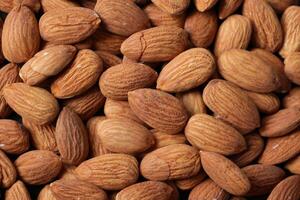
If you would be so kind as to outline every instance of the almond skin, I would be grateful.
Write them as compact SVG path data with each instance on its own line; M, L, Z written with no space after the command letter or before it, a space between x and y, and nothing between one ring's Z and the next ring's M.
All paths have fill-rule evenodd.
M219 0L204 0L206 1L200 0L194 0L194 2L195 6L198 11L203 12L212 8L218 1Z
M285 164L285 168L291 172L291 173L300 175L300 156L296 156L296 157L290 160Z
M170 134L175 134L181 131L184 127L187 121L188 117L187 113L181 102L175 97L167 93L158 90L150 89L139 89L128 93L128 98L129 104L134 113L143 121L150 126L158 130L163 131Z
M284 61L285 66L284 70L287 77L294 83L298 85L300 85L300 70L298 69L300 65L300 52L293 52L289 54Z
M189 195L189 200L211 199L221 200L225 200L229 198L230 196L230 194L228 193L220 187L213 181L211 179L207 179L201 183L192 189L192 190Z
M70 108L64 107L59 115L56 126L55 136L58 148L61 158L64 163L69 164L77 165L86 159L89 151L89 148L86 128L79 116L72 110Z
M97 128L97 133L100 137L101 142L105 148L113 152L120 153L133 154L137 154L143 152L151 147L154 143L154 139L151 132L146 128L139 124L131 120L125 119L105 119Z
M295 199L299 199L300 197L300 176L298 175L293 175L283 180L273 189L271 193L268 197L267 200L278 200Z
M199 171L201 166L200 163L200 157L198 152L195 148L185 144L175 144L164 147L160 148L151 152L145 156L141 162L140 167L141 173L146 179L151 180L159 181L172 180L182 179L190 177L196 175Z
M201 92L196 90L191 90L184 93L180 93L176 94L176 97L181 101L188 112L191 115L203 113L206 113L206 107L203 100Z
M130 186L124 189L117 193L116 198L116 200L167 200L171 199L171 197L173 190L168 184L162 182L154 181L144 181L146 182L137 183Z
M277 74L275 70L265 62L256 55L246 50L238 49L233 49L223 53L218 60L219 72L225 79L234 83L244 89L255 92L266 93L274 91L279 87L279 79ZM243 65L243 68L239 67Z
M258 163L269 165L273 165L277 164L282 163L292 158L298 154L299 154L300 150L300 131L296 130L288 135L280 137L272 138L268 138L265 148L263 152L258 161Z
M7 191L6 189L5 196L5 200L31 200L30 194L29 193L26 187L22 181L18 181L12 185Z
M62 167L62 163L57 155L50 151L42 150L34 150L25 153L20 156L16 159L15 164L18 174L22 180L26 183L33 185L39 185L48 183L54 179L59 173Z
M27 119L35 123L40 124L45 124L50 122L55 119L59 111L59 107L56 99L49 92L44 89L36 87L29 86L23 83L13 83L3 88L3 94L5 99L11 108L18 114L23 118Z
M182 13L186 10L190 3L190 0L180 0L176 1L168 0L152 0L152 2L162 10L172 15L177 15Z
M284 58L285 58L293 52L297 52L300 51L300 23L300 13L299 15L300 7L298 6L292 6L288 8L287 8L284 12L281 19L281 23L283 30L284 34L284 38L283 45L279 53Z
M193 88L197 87L205 82L211 77L214 72L215 68L215 63L213 55L207 50L203 48L194 48L183 52L177 56L166 65L163 68L159 75L156 88L170 93L187 91Z
M64 72L60 74L57 78L51 85L51 91L55 97L63 99L70 98L81 94L86 91L94 85L103 71L103 65L102 61L97 54L93 51L88 49L84 49L79 51L75 58L70 67L67 68Z
M217 116L217 118L224 120L230 124L243 134L247 133L260 126L260 117L256 107L252 100L238 87L230 82L219 79L214 79L208 83L203 92L203 99L208 108L210 108Z
M5 20L3 27L2 36L2 49L4 57L11 62L16 63L22 63L28 60L38 51L40 43L40 38L38 24L37 20L34 14L28 7L24 6L18 6L13 9L9 13Z
M147 16L142 9L138 7L135 3L129 0L116 0L112 2L109 0L102 0L98 1L94 9L99 15L105 27L105 29L113 33L123 36L128 36L136 32L140 31L149 27L149 20ZM115 12L110 12L113 10Z
M11 187L15 182L16 181L17 173L14 165L11 161L1 149L0 151L0 161L1 173L1 177L0 182L2 187L7 188Z
M191 117L188 122L185 128L185 134L189 142L194 146L202 150L215 152L226 155L230 155L238 153L246 149L246 142L241 134L235 129L229 125L209 115L205 114L198 114Z
M251 190L245 195L248 196L261 196L269 193L285 176L285 172L280 168L275 166L269 165L253 164L255 165L250 165L242 169L245 173L249 179L251 184Z
M143 64L134 64L136 63L128 64L123 63L112 67L106 70L101 76L99 83L100 88L103 95L109 98L116 100L127 100L127 93L134 90L141 88L146 88L152 86L155 82L157 78L158 74L154 70L147 66Z
M280 102L279 97L272 93L259 93L247 91L245 91L255 104L260 112L268 114L272 114L278 111L280 106Z
M225 157L219 154L211 152L207 152L201 151L200 154L201 158L201 162L203 166L204 170L211 179L223 189L231 194L239 196L245 195L246 193L250 191L251 185L249 180L244 172L235 164L231 161Z
M32 58L23 65L20 71L20 76L25 83L29 85L37 85L49 77L57 75L60 72L71 62L75 55L77 51L75 47L70 45L59 45L50 47L39 52Z
M138 162L134 157L126 154L105 154L85 161L77 167L76 172L78 174L79 178L86 181L94 184L103 189L108 190L120 190L128 186L133 184L137 181L139 174Z
M222 53L231 49L245 49L247 48L250 41L252 32L252 28L250 20L248 18L241 15L233 15L229 17L228 17L219 27L215 42L214 51L215 54L218 58Z
M219 2L219 19L224 19L229 16L236 11L243 2L243 0L219 0L220 4Z
M121 46L121 51L125 56L129 58L137 61L150 62L158 62L169 61L188 48L189 44L188 35L186 31L181 28L173 26L160 26L141 31L133 34L124 41Z
M61 9L73 7L80 7L78 6L80 5L75 2L67 0L40 0L42 7L42 8L44 12L45 13L51 10L57 9Z
M45 41L49 41L58 44L72 44L83 41L95 32L99 26L101 21L99 16L97 15L95 11L86 8L80 7L70 7L62 9L53 9L49 11L42 15L39 22L39 27L41 36Z

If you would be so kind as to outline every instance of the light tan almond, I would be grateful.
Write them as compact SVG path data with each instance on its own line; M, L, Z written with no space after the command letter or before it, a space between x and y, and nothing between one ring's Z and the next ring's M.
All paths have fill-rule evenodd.
M162 132L153 130L153 135L155 142L155 146L154 148L156 149L171 145L176 144L185 144L187 141L185 136L183 135L185 134L178 134L172 135Z
M46 12L51 11L49 10L61 9L75 7L79 7L79 4L74 1L66 0L40 0L42 7L43 11Z
M164 11L168 13L173 15L177 15L181 14L186 10L190 3L190 0L179 0L175 1L171 0L151 0L154 4Z
M299 68L300 64L300 52L293 52L289 54L284 61L285 66L284 69L286 76L294 83L298 85L300 85L300 72Z
M11 161L1 149L0 152L0 159L1 177L0 182L2 187L7 188L11 187L15 182L16 181L17 173L14 165Z
M288 177L283 180L273 189L271 193L268 197L267 200L278 200L295 199L295 200L300 198L300 176L298 175L294 175L289 177Z
M300 100L299 102L300 94L300 87L294 87L294 88L290 90L288 94L284 96L282 103L283 103L283 107L288 108L296 107L300 106Z
M199 174L186 179L176 180L175 183L178 188L182 190L190 190L196 187L197 185L205 180L207 176L203 169L202 168Z
M206 107L203 100L201 92L197 90L191 90L184 93L180 93L176 94L177 98L181 101L188 112L191 115L197 114L206 113Z
M95 32L92 37L94 42L93 45L96 50L105 51L111 52L112 54L116 55L120 53L121 43L122 45L123 41L128 37L121 36L111 33L108 32L104 30L100 30Z
M219 0L220 4L219 2L219 19L224 19L229 16L236 11L239 7L240 6L242 5L243 1L244 0Z
M29 193L26 187L22 181L18 181L12 185L7 191L6 189L5 196L5 200L31 200L30 194Z
M260 112L268 114L272 114L278 111L280 106L280 102L279 97L272 93L259 93L255 92L245 91L255 104Z
M212 8L218 1L219 0L194 0L194 2L195 6L198 11L203 12Z
M290 160L285 164L285 168L291 172L291 173L300 175L300 156L296 156L296 157Z

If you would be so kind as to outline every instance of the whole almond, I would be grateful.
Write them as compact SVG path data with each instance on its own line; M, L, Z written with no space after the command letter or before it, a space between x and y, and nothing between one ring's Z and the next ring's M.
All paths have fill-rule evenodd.
M18 181L12 185L7 191L6 189L5 196L5 200L31 200L30 194L29 193L26 187L22 181Z
M108 51L103 51L99 50L94 52L103 60L104 68L109 68L111 67L122 63L122 59Z
M201 166L200 163L200 157L198 152L196 148L190 146L185 144L175 144L164 147L160 148L149 153L145 156L141 162L140 167L141 174L148 180L153 180L160 181L182 179L187 178L196 175L199 171Z
M265 148L263 152L258 161L259 163L267 165L273 165L277 164L282 163L292 158L298 154L300 153L300 131L296 130L288 135L280 137L272 138L268 138Z
M289 92L283 99L283 106L286 108L290 108L299 106L300 104L299 100L300 96L300 87L294 87L293 89L289 91Z
M186 141L186 136L185 138L184 134L179 134L171 135L163 132L157 131L151 131L153 132L153 136L155 141L155 149L156 149L167 146L175 144L185 144L187 140Z
M181 14L186 10L190 3L190 0L180 0L176 1L168 0L152 0L153 3L161 9L166 12L170 14L175 15Z
M218 1L219 0L194 0L194 2L195 6L198 11L203 12L212 8Z
M300 198L300 175L293 175L283 180L273 189L271 193L268 197L267 200L278 200L295 199L295 200Z
M129 58L137 61L150 62L156 62L169 61L188 48L189 44L188 35L186 31L181 28L173 26L160 26L141 31L133 34L122 43L121 47L121 51L125 56Z
M209 11L203 12L193 11L187 17L185 23L184 28L189 34L191 42L197 47L201 47L206 48L210 46L214 40L216 34L218 29L217 17L215 12L213 11Z
M260 112L268 114L272 114L278 111L280 106L280 102L279 97L272 93L261 93L246 91L247 95L250 97L257 107Z
M59 115L56 126L55 136L58 148L61 158L64 163L69 164L77 165L86 159L89 151L89 147L87 131L85 126L80 118L74 111L67 107L64 107Z
M275 90L279 87L280 82L277 74L275 70L266 62L258 56L246 50L238 49L232 49L225 52L219 57L218 62L219 72L225 79L234 83L244 89L256 92L265 93L271 92ZM239 67L243 65L243 68Z
M66 0L40 0L42 7L43 11L46 12L51 11L49 10L62 9L74 7L79 7L79 4L75 3L77 2Z
M227 122L232 125L243 134L251 131L260 126L260 117L256 107L252 100L240 88L233 84L227 81L219 79L214 79L207 84L203 92L203 99L208 108L212 110L218 118L223 120Z
M248 18L241 15L233 15L229 17L228 17L219 27L215 42L214 51L215 54L218 58L222 53L231 49L245 49L247 48L250 41L252 32L252 28L250 20Z
M99 16L97 15L95 11L86 8L80 7L70 7L62 9L53 9L49 11L42 15L39 22L39 27L41 36L44 40L52 42L59 44L73 44L84 40L95 32L99 26L101 21Z
M81 94L86 91L94 85L97 81L99 77L103 70L103 65L102 61L97 54L93 51L88 49L84 49L79 51L71 65L64 72L60 74L57 78L51 85L51 91L55 97L63 99L70 98Z
M98 1L94 9L98 13L100 17L103 22L105 29L115 34L124 36L128 36L136 32L140 31L149 27L149 20L147 16L142 9L138 7L135 3L129 0L114 0L113 2L109 0L102 0ZM110 12L113 10L115 12Z
M126 38L127 37L117 35L103 30L101 30L95 32L92 37L94 42L93 45L96 50L105 51L111 52L112 54L116 55L120 53L120 51L121 45Z
M23 83L13 83L3 88L3 94L6 101L13 110L23 118L30 120L34 123L41 124L45 124L53 121L56 117L59 111L59 107L56 99L46 90L41 88L29 86Z
M170 134L175 134L181 131L184 127L187 121L188 117L187 113L181 102L175 97L167 93L158 90L150 89L139 89L128 93L128 98L129 104L134 113L143 121L150 126L158 130L163 131Z
M285 168L291 172L291 173L300 175L300 156L296 156L296 157L290 160L285 164Z
M285 178L285 172L280 168L275 166L269 165L253 164L255 165L250 165L243 168L242 169L249 179L251 184L251 190L245 195L248 196L259 196L267 194L272 191L272 190L281 180Z
M218 185L226 191L234 195L241 196L246 194L250 191L251 185L249 180L244 172L235 164L231 161L225 157L219 154L211 152L207 152L201 151L200 154L201 158L201 162L203 166L204 170L211 179Z
M33 185L39 185L48 183L54 179L59 173L61 169L62 165L61 161L57 155L50 151L42 150L35 150L24 153L15 160L15 165L18 172L19 177L26 183Z
M278 18L275 12L271 6L264 0L244 0L243 9L242 14L251 20L253 28L253 32L252 36L254 44L257 47L265 49L269 51L274 52L280 49L282 45L283 39L283 34L281 26Z
M6 18L3 26L2 39L2 49L4 57L11 62L16 63L22 63L28 60L38 51L40 43L40 38L38 24L37 20L34 14L28 7L24 6L17 6L11 11L9 13Z
M191 90L183 93L179 93L176 95L178 99L182 102L184 106L190 115L198 114L202 113L206 113L206 107L203 101L202 95L200 92L200 91L195 90Z
M105 154L85 161L79 165L76 171L78 175L81 179L94 184L106 190L120 190L130 185L134 184L137 180L139 176L139 169L137 160L132 156L125 154Z
M276 12L281 13L286 10L289 6L294 5L296 5L298 1L296 0L287 0L283 1L279 0L267 0L267 1L273 8Z
M287 8L283 14L281 20L281 24L283 29L284 35L284 40L283 45L280 51L280 55L285 58L293 52L297 52L300 51L300 41L299 43L300 37L300 13L299 15L300 7L298 6L292 6L288 8Z
M100 81L99 79L99 84L101 91L105 97L110 98L116 100L127 100L127 93L134 90L141 88L145 88L150 87L154 84L157 78L158 74L154 70L147 66L143 64L127 64L124 63L111 67L104 72L101 76Z
M224 19L229 16L236 11L243 2L243 0L219 0L220 4L219 2L219 19L223 20Z
M300 52L291 52L286 58L284 61L285 66L284 70L287 77L294 83L298 85L300 85L300 72L299 68L300 64Z
M210 179L206 179L206 180L200 183L200 184L193 188L189 195L189 200L211 199L221 200L225 200L229 198L230 197L229 193L228 193L220 187L213 181Z
M214 72L215 68L215 63L213 55L207 50L203 48L194 48L183 52L177 56L166 65L163 68L159 75L156 88L170 93L186 91L197 87L207 81L211 77Z
M2 187L7 188L11 187L15 182L16 181L17 173L14 165L11 161L1 149L0 152L0 159L1 177L0 182Z
M190 190L196 187L197 185L205 180L207 176L205 172L201 169L200 173L199 174L186 179L176 180L175 183L178 188L182 190Z
M144 181L146 182L137 183L125 188L119 192L118 192L116 196L116 200L170 200L173 190L168 184L162 182L154 181Z
M35 56L24 64L20 71L20 76L26 84L31 85L36 85L47 79L49 77L57 75L60 72L71 62L75 55L77 50L74 46L68 45L59 45L50 47L43 50L34 55Z
M199 149L206 151L210 151L220 153L226 155L230 155L238 153L246 149L246 142L242 135L235 129L229 125L209 115L205 114L196 114L190 118L185 129L185 135L188 141L194 146Z

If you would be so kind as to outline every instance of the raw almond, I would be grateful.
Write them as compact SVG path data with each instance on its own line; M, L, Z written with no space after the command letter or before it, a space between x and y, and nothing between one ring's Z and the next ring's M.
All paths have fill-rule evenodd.
M153 135L155 142L155 149L161 148L167 146L175 144L185 144L187 141L185 136L183 135L185 134L178 134L172 135L162 132L153 130Z
M267 0L267 1L273 8L273 9L279 13L281 13L286 10L289 6L294 5L298 4L297 3L297 0L284 0L286 1L278 0Z
M0 1L0 11L7 13L9 13L12 9L13 7L12 0L4 0Z
M207 81L211 77L214 72L215 68L215 63L213 55L207 50L203 48L194 48L183 52L177 56L166 65L163 68L159 75L156 88L170 93L186 91L197 87Z
M120 53L120 51L121 45L126 38L127 37L117 35L103 30L99 30L101 31L96 31L92 37L94 42L93 45L96 50L105 51L111 52L112 54L116 55Z
M139 176L139 169L137 160L132 156L125 154L106 154L84 161L81 165L80 164L76 170L77 173L81 179L94 184L106 190L120 190L130 185L134 184L137 180Z
M169 61L188 48L189 44L188 35L186 31L181 28L173 26L160 26L141 31L133 34L122 43L121 47L121 51L125 56L129 58L137 61L150 62L156 62Z
M7 191L6 189L5 196L5 200L31 200L30 194L29 193L26 187L22 181L18 181L12 185Z
M300 156L296 156L296 157L290 160L285 164L285 168L291 172L291 173L300 175Z
M129 0L114 0L113 2L109 0L102 0L98 1L94 9L98 13L100 17L103 22L105 29L115 34L124 36L128 36L136 32L140 31L149 27L149 20L147 16L142 9L138 7L135 3Z
M205 113L206 113L206 107L203 100L201 92L197 90L191 90L183 93L179 93L176 95L178 99L182 102L184 106L190 115Z
M247 133L260 126L260 117L257 109L255 105L251 99L241 89L235 85L227 81L219 79L214 79L207 84L203 92L203 99L208 108L210 108L217 116L217 118L221 119L227 122L232 125L243 134Z
M79 7L79 4L75 3L77 2L66 0L40 0L42 7L42 8L45 13L51 10L60 9L75 7Z
M187 121L188 117L187 113L181 102L175 97L167 93L158 90L150 89L139 89L128 93L128 98L129 104L134 113L143 121L150 126L158 130L166 132L166 133L175 134L181 131L184 127Z
M103 70L103 65L102 61L97 54L93 51L88 49L84 49L79 51L71 65L64 72L60 74L57 78L51 85L51 91L55 97L63 99L70 98L81 94L86 91L94 85L97 81Z
M157 78L158 74L154 70L147 66L143 64L127 64L123 63L112 67L108 69L102 74L100 79L99 84L101 91L105 97L110 98L116 100L127 100L127 93L134 90L141 88L145 88L150 87L154 84Z
M44 40L52 42L59 44L73 44L84 40L95 32L99 26L101 21L100 18L95 11L86 8L80 7L69 7L62 9L53 9L49 11L42 15L39 22L39 27L41 36Z
M22 5L22 6L26 6L36 13L38 13L41 7L40 1L38 0L13 0L13 6L16 7Z
M196 148L190 146L185 144L175 144L164 147L160 148L149 153L145 156L141 162L140 167L141 174L147 179L150 180L160 181L182 179L187 178L196 175L199 171L201 166L200 163L200 157L198 152Z
M201 151L200 154L201 158L201 162L203 166L204 170L211 179L218 185L226 191L234 195L241 196L246 194L250 191L251 185L249 180L244 172L235 164L231 161L225 157L217 153Z
M33 185L39 185L48 183L54 179L59 173L62 167L62 163L57 155L50 151L42 150L33 150L23 154L16 159L15 163L14 163L18 172L19 177L26 183Z
M219 2L219 19L224 19L229 16L236 11L243 2L243 0L219 0L220 4Z
M223 53L218 60L218 65L220 74L227 80L232 82L244 89L249 90L255 92L266 93L274 91L279 87L280 82L277 74L275 70L271 66L258 56L246 50L238 49L233 49ZM243 65L243 68L239 67Z
M54 195L50 189L50 187L51 186L47 185L43 187L39 194L37 199L40 200L56 200L56 197L55 199Z
M153 3L161 9L166 12L173 15L177 15L182 13L186 10L190 3L190 0L179 0L175 1L169 0L152 0Z
M257 107L260 112L268 114L272 114L278 111L280 106L280 102L279 97L272 93L261 93L246 91L247 95L250 97Z
M200 173L199 174L186 179L176 180L175 183L178 188L182 190L190 190L196 187L197 185L205 180L207 176L205 172L201 169Z
M298 69L300 65L300 52L293 52L289 54L284 61L285 66L284 69L286 76L294 83L298 85L300 85L300 70Z
M295 200L300 198L300 176L298 175L293 175L283 180L273 189L271 193L268 197L267 200L278 200L295 199Z
M194 2L195 6L198 11L203 12L212 8L218 1L219 0L194 0Z
M0 182L2 187L7 188L11 187L15 182L16 181L17 173L14 165L11 161L1 149L0 152L0 159L1 177Z
M104 68L109 68L111 67L122 63L122 59L108 51L103 51L99 50L94 52L103 60Z
M290 108L300 106L299 97L300 99L300 87L294 87L293 89L289 91L289 92L283 99L283 106L286 108Z
M59 108L57 100L46 90L41 88L29 86L23 83L14 83L9 85L8 85L3 88L3 94L6 101L13 110L23 118L24 118L38 124L45 124L50 122L54 120L59 112Z
M40 43L40 38L38 24L37 20L34 14L28 7L24 6L18 6L13 9L9 13L6 18L3 26L2 39L2 49L4 57L11 62L16 63L22 63L28 60L38 51Z

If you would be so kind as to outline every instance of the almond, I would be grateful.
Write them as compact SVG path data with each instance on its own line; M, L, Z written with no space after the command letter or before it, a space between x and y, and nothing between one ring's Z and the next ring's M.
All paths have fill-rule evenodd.
M122 59L115 55L111 53L112 52L97 50L99 51L95 51L96 54L103 60L104 68L109 68L111 67L122 63Z
M205 114L196 114L190 118L185 129L185 134L187 139L191 144L197 148L202 150L215 152L220 153L226 155L230 155L238 153L246 149L246 142L241 134L235 129L229 125L209 115Z
M290 160L285 164L285 168L291 172L291 173L300 175L300 156L296 156L296 157Z
M45 124L53 121L56 117L59 111L59 107L56 99L49 92L44 89L36 87L29 86L23 83L13 83L3 88L3 94L6 101L13 110L23 118L24 118L38 124Z
M116 200L167 200L171 199L171 197L173 190L168 184L162 182L154 181L144 181L146 182L137 183L130 186L124 189L117 193L116 198Z
M185 144L187 140L186 141L186 137L182 134L171 135L163 132L157 131L153 131L153 136L155 140L155 149L161 148L167 146L175 144Z
M238 49L233 49L223 53L218 60L219 73L227 80L232 82L236 84L242 88L248 90L255 92L266 93L271 92L275 90L279 87L280 82L277 74L275 70L262 59L258 56L246 50ZM243 65L243 68L239 67Z
M230 124L243 134L247 133L260 126L260 117L256 107L252 100L238 87L230 82L218 79L214 79L207 84L203 92L203 99L208 108L209 108L216 114L218 118L224 120Z
M276 200L295 199L299 199L300 197L300 176L298 175L293 175L283 180L276 186L268 197L267 200Z
M18 6L13 9L9 13L6 18L3 26L2 39L2 49L4 57L11 62L16 63L22 63L28 60L38 51L40 43L40 38L38 25L37 20L34 14L28 7L24 6Z
M293 89L289 91L289 92L283 99L283 106L286 108L290 108L299 106L300 104L299 100L300 96L300 87L294 87Z
M279 13L281 13L286 10L289 6L297 4L297 0L287 0L283 1L279 0L267 0L267 1L273 8L273 9Z
M182 102L184 106L190 115L205 113L206 113L206 107L203 100L202 95L200 92L200 91L195 90L191 90L184 93L179 93L176 95L178 99Z
M127 100L127 93L134 90L141 88L146 88L152 86L155 82L157 78L158 74L154 70L147 66L142 64L127 64L123 63L112 67L108 69L102 74L100 79L99 84L101 91L105 97L110 98L116 100Z
M219 2L219 19L223 20L224 19L229 16L236 11L243 2L243 0L219 0L220 4Z
M255 92L245 91L255 104L260 112L268 114L272 114L278 111L280 106L280 102L279 97L272 93L259 93Z
M122 43L121 47L121 51L125 56L129 58L137 61L150 62L156 62L169 61L188 48L189 45L188 34L181 28L173 26L160 26L141 31L133 34Z
M200 183L200 184L193 188L189 195L189 200L209 199L221 200L225 200L229 198L230 196L227 192L220 187L213 181L210 179L206 179L206 180Z
M96 50L105 51L111 52L111 53L115 55L120 53L120 51L121 45L126 38L127 37L117 35L103 30L99 30L101 31L96 31L92 37L94 42L93 45Z
M300 52L293 52L289 54L284 61L285 66L284 70L287 77L294 83L298 85L300 85L300 70L298 69L300 65Z
M218 1L219 0L194 0L194 2L195 6L198 11L203 12L212 8Z
M17 173L14 165L11 161L1 149L0 151L0 161L1 173L1 177L0 182L2 187L7 188L11 187L15 182L16 181Z
M140 167L141 173L146 179L151 180L161 181L170 180L182 179L191 177L195 175L199 172L201 166L200 163L200 157L198 151L194 148L188 145L184 144L175 144L164 147L160 148L149 153L145 156L141 162Z
M66 0L40 0L42 7L42 8L45 13L51 10L62 9L74 7L79 7L79 4L75 3L77 2Z
M106 30L115 34L124 36L128 36L136 32L140 31L149 27L149 20L146 14L133 2L129 0L114 0L113 2L109 0L102 0L98 1L94 9L100 16ZM113 10L115 12L110 12Z
M157 82L156 88L167 92L181 92L186 91L190 89L195 88L207 81L211 77L214 72L215 68L215 63L213 55L207 50L203 48L194 48L183 52L177 56L166 65L164 67L160 73Z
M14 1L10 0L2 0L0 3L0 11L7 13L8 13L12 10L13 6L12 2Z
M85 126L79 116L72 110L70 108L64 107L59 115L56 126L55 136L58 148L61 158L64 163L69 164L77 165L86 159L89 151L89 147L87 131Z
M95 11L86 8L80 7L70 7L62 9L53 9L49 11L42 15L39 22L39 27L41 36L44 40L52 42L59 44L73 44L84 40L95 32L99 26L101 21L99 16L97 15Z
M269 165L253 164L255 165L250 165L242 169L249 179L251 184L251 190L245 195L248 196L259 196L267 194L272 191L272 190L285 176L285 172L280 168L275 166Z
M231 49L245 49L247 48L250 41L252 32L252 28L250 20L248 18L241 15L233 15L229 17L228 17L219 27L215 42L214 51L215 54L218 58L222 53Z
M253 27L253 32L252 36L254 45L257 47L265 49L269 51L274 52L280 49L282 45L283 39L283 34L281 26L278 18L275 12L271 6L264 0L244 0L243 9L242 14L251 20Z
M187 121L188 117L187 113L182 104L177 98L167 93L158 90L150 89L139 89L128 93L128 98L129 104L134 113L143 121L150 126L158 130L166 132L171 134L175 134L181 131L184 127Z
M200 154L201 158L201 162L203 166L204 170L211 179L218 185L226 191L230 193L231 194L239 196L245 195L246 193L250 191L251 185L249 180L244 172L235 164L231 161L225 157L219 154L211 152L207 152L201 151Z
M298 154L299 154L300 150L300 131L296 130L288 135L274 138L268 138L265 148L261 156L258 161L259 163L263 164L272 165L281 163L286 161L292 158Z
M203 12L193 11L187 17L185 23L184 28L189 34L191 42L197 47L201 47L206 48L210 46L213 42L215 37L218 30L218 26L216 13L213 11L209 11Z
M175 1L169 0L152 0L153 3L161 9L166 12L173 15L177 15L182 13L186 10L190 3L190 0L179 0Z
M103 70L103 65L102 61L94 51L87 49L83 49L85 50L80 50L72 63L70 67L67 68L64 72L60 74L57 78L51 85L51 91L55 97L63 99L70 98L81 94L86 91L94 85L97 81Z
M134 157L126 154L105 154L85 161L77 167L76 171L81 179L94 184L106 190L120 190L128 186L133 184L137 181L139 174L138 162Z
M24 64L20 71L20 76L23 80L23 81L29 85L36 85L47 79L49 77L57 75L60 72L72 61L77 51L75 47L70 45L58 45L56 46L50 47L39 52L32 58Z
M199 174L186 179L176 180L175 183L178 188L182 190L190 190L196 187L197 185L205 180L207 176L205 172L203 171L205 170L201 170Z
M12 185L7 191L6 189L5 196L5 200L31 200L30 194L29 193L26 187L22 181L18 181Z
M39 185L48 183L54 179L59 173L61 169L62 165L61 161L57 155L50 151L42 150L35 150L24 153L16 159L15 164L18 174L22 180L26 183L33 185Z
M49 185L45 185L47 186L43 187L39 194L37 199L40 200L56 200L56 197L55 199L54 195L50 189L50 186Z
M13 0L13 6L16 7L22 5L22 6L26 6L32 10L33 11L37 13L38 13L41 7L40 1L38 0Z

